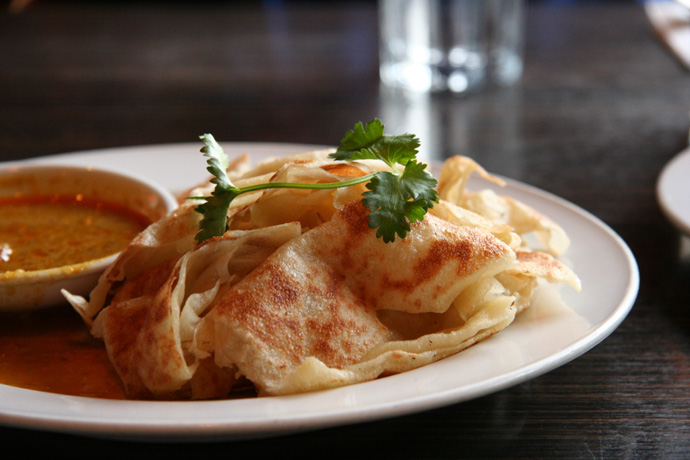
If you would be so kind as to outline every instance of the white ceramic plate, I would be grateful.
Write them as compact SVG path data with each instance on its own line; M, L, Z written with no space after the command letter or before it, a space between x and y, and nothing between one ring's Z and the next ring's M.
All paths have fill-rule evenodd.
M621 323L632 307L638 291L639 277L637 265L628 247L610 228L582 209L543 191L509 180L502 192L535 207L561 224L572 238L572 246L564 259L581 277L583 289L579 294L567 286L545 286L533 306L501 333L463 352L428 366L402 374L352 386L302 395L219 401L179 402L121 401L65 396L0 385L0 424L108 438L160 441L195 441L244 439L317 429L402 415L464 401L504 389L547 372L583 354L604 339ZM184 190L207 177L204 160L196 143L94 151L43 158L39 162L90 164L128 169L157 181L174 192ZM269 144L225 144L227 154L246 152L256 159L307 150L314 146ZM480 179L470 183L472 189L491 186Z
M657 198L662 210L670 221L679 229L686 234L690 236L690 149L686 149L673 158L663 169L659 177L657 184Z

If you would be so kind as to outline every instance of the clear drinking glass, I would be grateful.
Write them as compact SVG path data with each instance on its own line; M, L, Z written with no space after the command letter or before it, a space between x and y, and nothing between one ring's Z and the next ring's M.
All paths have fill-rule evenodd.
M460 93L479 89L489 82L501 85L511 85L521 77L523 66L522 50L523 34L523 0L379 0L380 58L380 74L382 82L388 86L415 91L440 91L447 90Z

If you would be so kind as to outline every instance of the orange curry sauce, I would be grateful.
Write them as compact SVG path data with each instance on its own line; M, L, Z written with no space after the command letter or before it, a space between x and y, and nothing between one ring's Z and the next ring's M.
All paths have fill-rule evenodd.
M0 313L0 383L28 389L62 394L113 399L125 399L125 395L119 379L109 360L103 343L93 338L80 317L69 305L65 304L54 308L20 313Z
M91 201L80 197L34 197L0 198L0 272L9 275L20 270L37 270L73 264L104 257L121 251L150 221L145 217L125 208L107 203ZM118 399L126 398L119 380L109 361L103 343L91 337L87 328L77 313L66 303L57 307L26 312L0 312L0 383L29 389L63 394Z
M3 252L0 256L0 273L18 270L38 270L75 264L108 256L124 249L133 238L151 222L146 217L122 206L81 197L45 196L20 196L22 197L0 198L0 248Z

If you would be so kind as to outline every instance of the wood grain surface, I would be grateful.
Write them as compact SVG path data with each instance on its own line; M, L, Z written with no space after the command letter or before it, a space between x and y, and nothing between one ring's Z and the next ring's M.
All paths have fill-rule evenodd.
M500 392L471 401L404 417L257 441L181 445L116 442L1 426L0 439L7 453L19 445L26 455L46 449L75 458L292 458L341 456L345 458L533 459L690 458L690 258L682 251L688 244L663 216L656 201L655 184L662 167L687 145L690 122L690 75L658 41L638 2L530 3L527 13L524 79L516 86L469 95L402 99L379 85L376 3L362 2L325 3L67 2L35 2L20 13L0 12L0 160L7 161L87 149L173 142L194 142L202 132L212 132L221 141L265 141L335 144L356 121L382 117L392 133L412 120L420 125L430 160L457 154L470 155L491 171L555 193L600 217L627 241L639 263L642 284L632 313L610 337L585 355L545 375Z

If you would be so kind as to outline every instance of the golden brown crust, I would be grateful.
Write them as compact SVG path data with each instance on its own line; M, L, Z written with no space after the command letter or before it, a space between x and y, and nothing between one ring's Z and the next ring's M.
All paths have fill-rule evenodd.
M519 265L516 270L527 275L534 277L542 278L552 282L562 282L567 283L577 290L580 291L580 280L571 269L549 254L539 251L517 250L516 254Z

